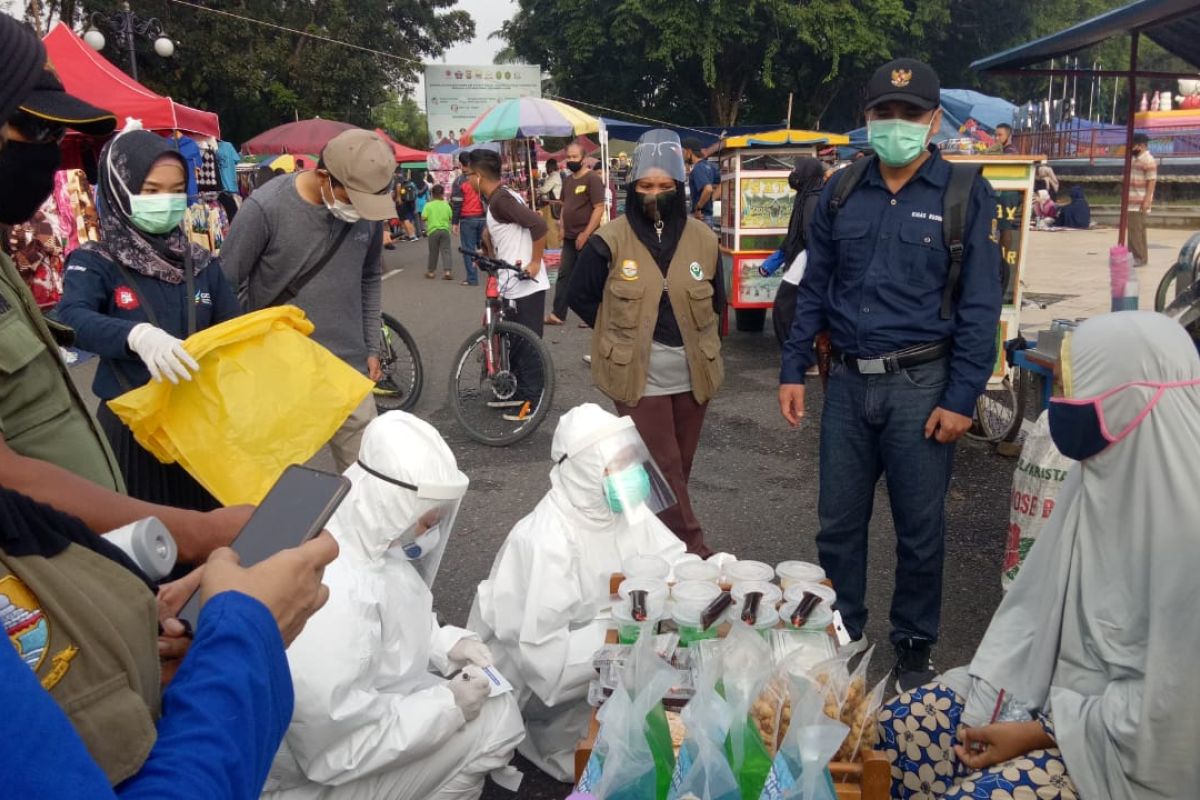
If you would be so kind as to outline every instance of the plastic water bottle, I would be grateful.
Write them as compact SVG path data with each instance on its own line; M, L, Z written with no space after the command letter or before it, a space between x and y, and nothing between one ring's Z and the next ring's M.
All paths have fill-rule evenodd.
M1138 310L1139 296L1139 284L1137 278L1131 274L1125 286L1123 296L1119 302L1119 306L1116 310Z

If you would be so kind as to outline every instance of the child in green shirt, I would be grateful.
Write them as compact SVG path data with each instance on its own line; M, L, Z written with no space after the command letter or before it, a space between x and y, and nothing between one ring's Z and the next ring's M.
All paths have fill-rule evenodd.
M444 199L445 189L440 185L435 185L431 191L432 198L426 204L422 212L429 249L426 279L434 279L440 256L443 266L445 280L452 280L451 267L451 230L452 208Z

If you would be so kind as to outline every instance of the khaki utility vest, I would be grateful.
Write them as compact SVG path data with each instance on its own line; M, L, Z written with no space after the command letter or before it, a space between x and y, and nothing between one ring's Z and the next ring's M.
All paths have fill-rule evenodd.
M39 555L11 556L0 551L0 616L11 644L68 717L90 753L114 786L139 771L156 740L155 721L161 714L160 666L157 650L157 608L155 598L146 585L125 568L80 545L72 544L50 559Z
M723 363L720 355L719 318L713 307L713 278L718 256L717 238L703 222L689 217L665 277L648 249L640 242L625 216L600 227L596 234L608 245L612 258L592 340L592 375L595 385L612 400L628 405L637 405L645 390L651 345L663 292L667 291L682 338L688 363L693 395L698 403L705 403L716 393L723 380Z

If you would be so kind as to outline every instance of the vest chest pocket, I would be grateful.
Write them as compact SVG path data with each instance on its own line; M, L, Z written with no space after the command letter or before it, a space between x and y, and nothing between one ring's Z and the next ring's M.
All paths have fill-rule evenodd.
M640 323L642 302L646 287L639 282L629 282L617 280L608 282L606 297L604 301L607 306L607 327L615 333L620 329L619 336L625 338L632 338Z
M714 289L711 283L704 282L697 285L689 286L687 290L689 301L690 312L697 330L703 331L717 323L717 314L713 306L712 298L714 294Z
M139 769L154 743L156 736L154 721L141 696L129 686L127 676L122 672L87 688L81 693L57 698L93 757L104 770L110 781L114 784L132 775Z
M61 386L57 369L40 358L46 354L46 345L14 309L0 316L0 411L4 416L6 438L14 439L22 433L63 413L69 406L69 396L65 387Z

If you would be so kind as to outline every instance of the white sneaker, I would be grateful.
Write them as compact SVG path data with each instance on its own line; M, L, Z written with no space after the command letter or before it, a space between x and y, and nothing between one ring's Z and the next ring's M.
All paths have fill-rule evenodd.
M856 639L851 639L847 644L843 645L838 648L838 654L853 657L865 652L869 647L869 643L865 634Z
M590 365L592 362L592 358L590 354L582 356L583 363Z

